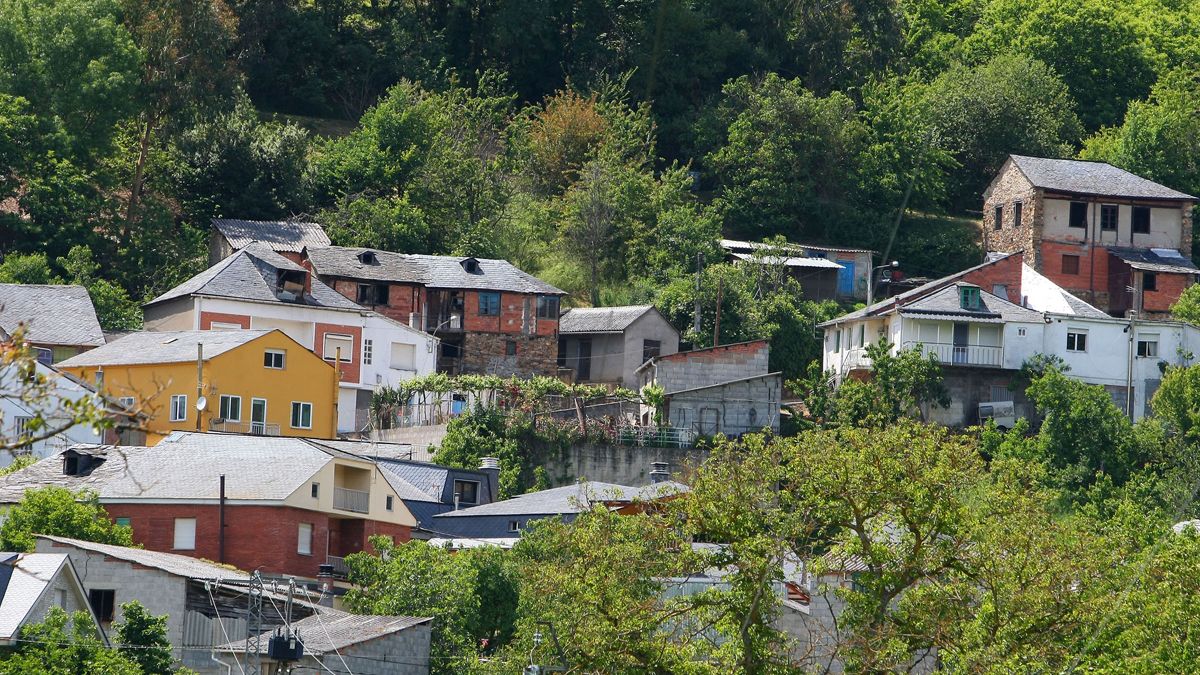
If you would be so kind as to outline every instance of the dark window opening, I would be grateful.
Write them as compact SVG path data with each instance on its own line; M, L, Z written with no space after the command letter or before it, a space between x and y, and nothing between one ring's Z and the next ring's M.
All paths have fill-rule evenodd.
M1014 228L1019 228L1022 224L1022 215L1023 205L1020 201L1013 204L1013 224Z
M473 258L467 258L461 261L461 265L466 272L472 274L480 274L480 267L477 259Z
M363 251L358 254L357 257L360 262L364 264L377 265L378 263L378 259L376 253L372 251Z
M454 494L457 498L459 504L469 505L473 505L478 503L479 482L475 481L455 480L453 484Z
M537 301L537 318L542 319L557 320L559 317L559 298L555 296L538 296Z
M1106 231L1116 231L1118 227L1118 218L1119 210L1117 205L1101 205L1101 230Z
M505 340L505 352L507 357L516 356L517 352L517 345L516 341L512 340Z
M1076 228L1087 228L1087 203L1083 202L1071 202L1069 214L1069 227Z
M1136 234L1148 234L1150 231L1150 218L1151 214L1150 207L1142 206L1134 206L1132 209L1132 232Z
M110 589L92 589L88 591L89 603L98 620L102 622L110 622L114 620L115 600L115 591Z
M994 217L993 230L1001 230L1003 223L1003 206L998 205L994 207Z
M661 341L657 340L643 340L642 363L644 363L659 356L661 352Z
M500 313L500 293L496 292L480 292L478 295L478 316L498 316Z
M1076 275L1079 274L1079 269L1080 257L1076 255L1063 254L1062 259L1062 274Z
M359 284L357 290L357 296L356 303L363 305L387 305L389 300L389 286L386 284Z
M1157 291L1157 274L1155 273L1143 272L1142 279L1142 291Z
M566 339L560 338L558 341L557 364L558 368L566 368L567 362L567 356L566 351L567 347L567 343Z

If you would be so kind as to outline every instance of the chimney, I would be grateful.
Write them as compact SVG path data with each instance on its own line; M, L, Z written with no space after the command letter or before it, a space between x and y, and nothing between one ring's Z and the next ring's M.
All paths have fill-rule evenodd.
M651 470L649 474L650 480L652 484L665 482L670 479L670 474L668 470L668 462L656 461L651 463Z
M495 457L481 457L479 470L487 476L488 490L488 502L480 501L480 504L493 502L499 500L498 492L499 482L500 466L499 459Z

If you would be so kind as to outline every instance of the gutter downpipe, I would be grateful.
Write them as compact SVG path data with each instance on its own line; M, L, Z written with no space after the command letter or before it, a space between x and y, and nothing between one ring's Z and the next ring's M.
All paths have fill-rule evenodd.
M219 481L219 496L218 513L219 519L218 542L218 562L225 564L225 528L226 484L226 475L221 473Z

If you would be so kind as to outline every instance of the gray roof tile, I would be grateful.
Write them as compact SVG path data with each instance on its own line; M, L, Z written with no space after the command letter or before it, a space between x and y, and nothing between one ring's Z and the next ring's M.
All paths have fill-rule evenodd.
M582 308L571 308L560 317L559 333L615 333L623 331L639 318L648 312L655 311L653 305L637 305L633 306Z
M306 252L315 272L321 276L396 282L419 283L432 288L487 290L555 295L566 295L563 291L521 270L504 260L477 258L480 272L471 274L462 265L466 257L404 254L372 249L329 246L322 248L311 248ZM378 262L374 264L363 263L358 256L367 251L374 253Z
M235 250L256 242L264 243L276 251L301 252L305 247L322 246L329 246L331 241L319 223L294 221L261 221L230 219L214 219L210 222L226 239Z
M588 509L591 502L626 502L664 496L688 489L681 484L669 482L640 487L633 487L595 481L585 481L577 484L525 494L506 500L440 514L436 518L513 515L554 515L579 513Z
M1193 196L1170 188L1104 162L1045 158L1010 155L1010 159L1025 177L1037 188L1068 193L1135 198L1169 200L1196 200Z
M291 624L304 646L306 654L320 655L350 647L354 645L387 636L432 621L431 617L360 615L327 608L319 608L316 614ZM216 647L221 652L243 652L246 648L246 640L240 640ZM268 645L264 638L260 647L261 653L266 653Z
M93 552L146 567L157 569L173 575L193 579L217 579L246 581L250 578L249 574L234 567L183 555L98 543L64 537L45 535L35 535L39 539L47 540L56 544Z
M52 345L77 346L102 346L105 341L94 307L87 290L83 286L67 285L0 284L0 330L11 335L22 322L26 327L26 339L32 343Z
M982 309L970 310L961 307L959 289L964 286L978 287L971 284L957 283L902 306L899 311L905 315L926 315L942 317L952 317L958 320L992 320L996 322L1028 322L1035 323L1043 321L1041 313L1020 306L980 289L980 298Z
M147 331L132 333L102 346L77 355L58 364L59 368L193 362L197 359L197 345L203 345L203 353L206 360L251 342L271 332L270 330L231 330L225 331Z

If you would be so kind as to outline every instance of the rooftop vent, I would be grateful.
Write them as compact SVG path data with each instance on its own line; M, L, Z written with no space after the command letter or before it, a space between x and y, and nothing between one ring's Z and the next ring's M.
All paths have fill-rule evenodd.
M460 263L465 271L471 274L477 274L481 273L479 263L477 259L473 257L469 257L462 260Z
M379 264L378 257L374 251L367 250L359 253L356 257L362 264L375 265Z
M480 468L485 470L490 469L500 470L499 458L494 457L482 457L480 460Z
M63 453L63 475L78 477L88 476L97 467L105 461L105 454L101 452L92 452L69 449Z
M668 469L668 462L656 461L651 463L650 479L652 483L661 483L667 481L670 475Z

